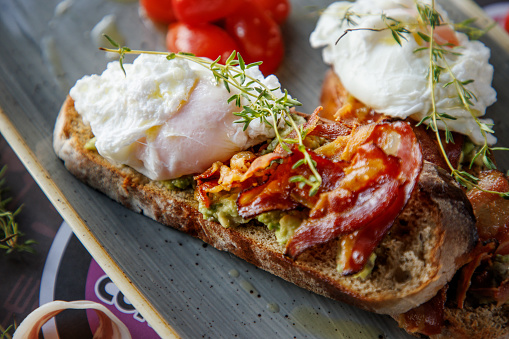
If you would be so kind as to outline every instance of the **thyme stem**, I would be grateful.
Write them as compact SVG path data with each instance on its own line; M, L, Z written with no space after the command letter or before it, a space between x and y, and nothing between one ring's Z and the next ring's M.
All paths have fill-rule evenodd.
M478 184L479 179L471 174L464 171L459 170L453 166L447 154L441 138L438 126L438 119L443 123L446 135L446 142L450 142L448 134L450 133L445 120L437 111L435 90L437 85L442 67L436 62L439 56L452 81L445 85L454 84L463 107L472 116L479 128L484 139L484 144L481 150L473 159L472 163L481 152L486 160L489 149L486 130L492 131L476 117L471 108L471 103L464 93L468 93L462 82L457 79L444 56L441 47L438 52L435 47L436 42L434 37L436 25L443 24L438 20L429 19L429 70L428 74L429 80L429 86L431 90L431 97L432 109L431 114L432 124L432 128L436 135L437 141L440 149L453 177L460 183L470 189L475 188L485 192L499 195L505 198L509 198L509 192L499 192L483 189ZM488 168L493 169L496 168L491 161L485 160ZM431 9L435 14L435 0L432 0ZM438 18L436 14L433 17ZM452 142L452 135L450 138Z
M20 252L24 251L34 253L34 249L30 246L36 242L32 240L28 240L23 243L19 243L19 239L23 234L19 231L18 224L15 220L15 217L21 212L21 206L13 212L7 209L7 204L12 200L9 198L5 198L1 195L7 190L4 188L5 180L3 177L8 167L4 166L0 171L0 244L0 249L6 250L7 254L17 251Z
M312 174L310 178L304 178L298 175L292 179L310 186L309 196L316 194L322 182L322 178L318 172L314 163L304 145L304 137L290 114L289 107L302 105L296 100L289 98L285 90L283 98L278 98L273 92L279 88L271 89L258 79L246 73L246 69L261 64L256 62L246 66L239 52L235 60L235 50L223 65L219 63L220 57L213 62L188 53L173 53L153 51L132 50L126 47L121 47L109 37L106 37L116 49L100 48L101 50L120 54L120 61L122 69L125 73L122 62L125 54L138 54L165 55L169 60L177 58L186 60L202 66L210 70L218 83L222 82L228 91L231 92L230 86L235 88L241 93L230 96L229 102L234 101L240 108L242 97L248 101L250 105L242 106L243 110L234 114L244 119L235 122L244 123L245 130L251 121L258 118L273 128L280 146L287 151L291 151L284 143L298 143L298 150L304 155L304 162L310 169ZM278 128L281 119L292 126L297 135L297 140L286 140L281 137ZM266 118L272 117L272 125Z
M453 120L457 118L437 111L437 98L436 87L439 83L441 72L446 71L452 80L443 87L454 85L457 94L462 107L469 113L476 123L484 140L484 145L475 155L470 164L470 169L480 155L485 166L490 169L497 169L490 157L490 152L497 150L509 150L508 148L498 147L490 148L488 141L488 134L494 132L489 125L481 121L475 114L471 106L475 105L471 101L477 99L474 93L465 87L474 80L460 81L455 75L448 63L446 55L462 55L453 50L454 46L450 43L440 44L435 40L435 29L439 26L448 24L443 22L442 17L435 8L435 0L428 4L415 0L415 4L419 15L419 24L415 25L391 18L382 13L381 17L386 27L380 29L370 28L347 28L337 40L336 44L349 32L360 30L366 30L378 32L390 30L395 41L400 45L409 33L415 33L423 40L428 43L428 47L416 48L415 53L427 50L429 55L428 84L431 94L431 112L422 119L418 125L429 119L429 127L435 132L440 151L453 177L461 184L469 188L476 188L486 192L497 194L509 200L509 192L497 192L484 190L478 186L479 179L470 173L455 168L448 157L439 130L439 121L443 126L445 134L445 143L454 142L452 134L447 125L447 120ZM453 26L461 29L472 39L477 39L487 32L492 26L482 31L470 25L476 20L466 20L461 23ZM349 25L358 25L355 21L349 19L354 16L360 17L360 14L353 12L350 7L345 13L341 21L347 20Z

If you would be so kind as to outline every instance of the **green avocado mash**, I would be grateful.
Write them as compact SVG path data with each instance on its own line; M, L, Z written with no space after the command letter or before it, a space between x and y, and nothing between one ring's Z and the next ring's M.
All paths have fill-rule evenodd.
M376 256L377 255L373 252L361 271L352 276L355 278L358 278L362 280L365 280L371 273L375 265Z
M470 139L466 137L464 142L460 156L459 162L460 168L464 167L465 168L470 168L471 165L475 165L476 167L483 168L485 167L483 160L481 156L476 156L482 147L473 143Z
M236 202L239 193L224 192L211 195L212 200L209 209L201 202L199 204L199 210L207 220L213 220L219 222L222 226L227 228L234 227L247 223L251 219L243 219L238 213ZM279 244L283 245L287 242L302 222L304 216L302 212L296 211L285 212L279 211L271 211L259 215L255 219L266 226L270 230L275 231L276 238Z
M280 226L278 221L282 218L283 212L279 211L271 211L269 212L263 213L256 217L256 220L267 226L268 230L278 230Z
M160 181L160 183L170 190L184 190L190 188L192 188L194 184L193 176L191 175L186 175L175 179L165 180Z
M274 230L277 240L280 245L284 246L292 236L297 228L301 225L302 222L305 217L302 213L303 212L293 211L288 212L276 211L269 212L263 213L256 217L257 220L267 226L268 230Z
M237 226L249 222L249 219L242 218L238 213L236 202L239 193L224 192L211 195L211 203L208 209L200 200L199 205L199 210L207 220L213 220L219 222L223 227L228 228Z
M89 140L88 140L84 146L85 149L88 150L93 151L97 151L95 144L96 142L96 137L94 137Z
M298 216L290 214L285 214L279 221L280 226L278 230L276 230L275 234L278 241L280 245L285 245L295 232L295 231L302 223L303 219Z

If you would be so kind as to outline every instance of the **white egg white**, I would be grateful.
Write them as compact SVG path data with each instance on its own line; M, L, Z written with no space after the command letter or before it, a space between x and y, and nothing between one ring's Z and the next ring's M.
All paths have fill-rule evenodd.
M406 34L399 46L389 30L377 31L363 29L379 29L387 27L382 18L382 13L386 16L412 25L418 23L418 14L414 0L358 0L354 3L344 1L331 4L323 13L310 37L310 42L314 48L323 47L323 58L326 63L332 65L345 88L360 101L379 112L395 118L403 118L411 117L419 121L432 111L431 93L428 79L429 61L429 49L419 52L415 50L426 46L426 42L414 34ZM470 41L465 34L455 33L460 45L454 51L461 55L446 54L445 60L460 81L475 80L466 87L478 97L471 108L476 116L484 116L487 107L496 102L496 91L492 88L493 68L489 63L490 50L479 41ZM475 143L483 143L484 139L475 121L470 114L461 104L454 86L443 87L452 78L444 71L436 88L436 103L437 111L457 118L447 121L448 129L468 135ZM355 24L342 19L347 11L357 14L351 17ZM445 22L450 22L446 14L440 7L436 6ZM355 29L349 32L338 41L347 29ZM493 143L497 140L490 135L489 142ZM430 5L430 0L422 2Z
M183 60L168 60L163 56L142 54L133 63L124 65L126 75L122 72L118 61L108 64L107 69L100 75L87 76L79 80L70 92L78 112L91 127L96 140L95 144L99 153L114 164L130 166L153 180L167 180L190 174L203 172L216 161L225 161L238 151L246 149L275 135L271 127L259 121L252 121L247 130L243 131L243 124L235 123L238 118L232 113L240 110L233 102L228 104L228 99L235 91L229 93L224 86L217 83L211 72L202 66ZM253 67L247 72L272 88L281 86L275 76L265 78L257 68ZM282 96L281 91L276 91L275 95Z

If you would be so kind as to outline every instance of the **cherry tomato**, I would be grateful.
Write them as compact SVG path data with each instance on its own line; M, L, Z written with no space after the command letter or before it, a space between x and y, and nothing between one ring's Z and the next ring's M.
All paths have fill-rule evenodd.
M266 75L273 73L276 71L284 55L283 41L280 29L276 22L266 15L263 10L254 3L250 1L244 1L239 9L226 18L225 23L226 31L232 36L239 46L242 57L248 63L263 61L260 70Z
M172 5L171 0L140 0L140 4L145 10L149 18L153 20L161 23L168 24L176 20Z
M173 7L178 20L190 24L199 24L207 22L211 22L226 17L238 8L242 1L236 0L172 0Z
M277 24L281 25L287 18L290 12L291 7L288 0L253 0L255 4L256 4L265 11L265 13L269 15Z
M509 32L509 11L505 17L504 22L504 27L507 32Z
M221 55L221 62L224 62L234 50L238 50L236 42L221 28L212 24L190 25L180 22L170 24L166 38L166 44L169 51L176 52L185 52L192 53L198 56L207 57L214 60Z

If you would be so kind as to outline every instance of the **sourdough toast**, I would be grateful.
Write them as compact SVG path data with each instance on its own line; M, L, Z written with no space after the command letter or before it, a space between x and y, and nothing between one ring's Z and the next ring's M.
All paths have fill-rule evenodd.
M509 304L498 305L493 302L485 304L470 304L458 309L454 294L449 301L449 292L443 306L443 312L440 320L433 320L443 322L440 326L441 333L430 335L431 338L509 338ZM369 111L365 106L359 103L346 91L339 78L330 68L324 78L321 95L321 101L324 106L322 115L328 118L344 121L354 120L362 118L364 112ZM424 127L413 127L422 148L424 158L442 168L448 168L436 144L436 136ZM462 134L454 134L455 143L445 144L445 150L451 162L457 167L461 156L461 151L464 138ZM418 336L423 336L419 333L428 333L429 328L416 328L415 319L413 315L403 315L393 314L394 318L398 321L400 326L409 332ZM421 320L427 317L423 313L430 312L442 312L442 310L432 310L434 306L429 306L416 311L422 317L420 322L416 322L422 327L424 322L432 327L436 325L429 321L435 314L425 322ZM481 168L473 167L472 172L480 172Z
M82 181L132 210L205 241L218 249L230 252L241 258L290 282L319 294L354 305L373 312L388 314L402 313L428 300L450 280L458 268L464 264L466 256L477 240L474 217L471 206L464 194L449 175L430 163L425 163L418 182L407 205L387 235L376 250L377 258L373 271L365 280L341 275L336 269L337 242L333 242L304 253L295 261L284 255L284 248L278 244L273 232L253 221L246 225L233 228L225 228L218 223L204 219L200 212L192 190L177 191L169 190L162 182L152 181L129 167L112 165L95 151L87 149L85 145L93 136L89 126L84 123L75 109L73 101L69 96L63 105L56 122L54 133L54 149L69 171Z

